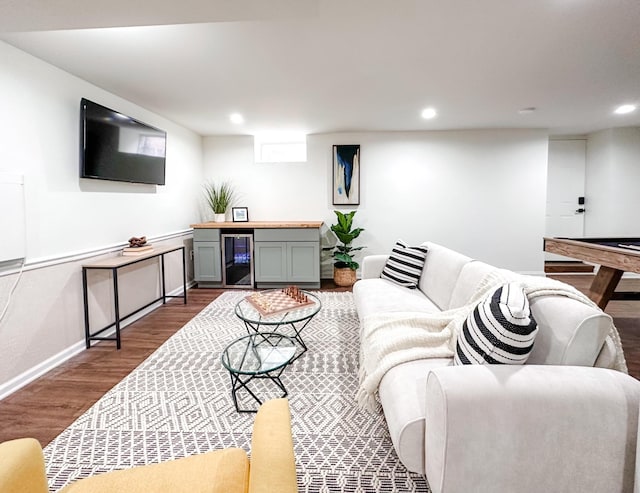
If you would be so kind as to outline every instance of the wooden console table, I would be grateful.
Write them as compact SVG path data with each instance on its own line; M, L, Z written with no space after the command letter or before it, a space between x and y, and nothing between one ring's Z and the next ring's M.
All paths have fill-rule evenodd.
M92 340L115 340L117 349L121 349L121 342L120 329L121 321L135 314L161 300L165 304L167 298L183 298L185 305L187 301L185 246L156 248L151 252L138 256L119 256L83 265L82 270L85 334L86 349L90 347ZM120 315L118 292L118 269L158 257L160 258L162 295L152 301L124 316ZM92 269L105 270L111 270L113 279L115 322L91 334L89 319L87 271ZM181 251L183 272L183 295L166 295L164 255L176 251ZM115 335L110 337L98 335L115 326Z

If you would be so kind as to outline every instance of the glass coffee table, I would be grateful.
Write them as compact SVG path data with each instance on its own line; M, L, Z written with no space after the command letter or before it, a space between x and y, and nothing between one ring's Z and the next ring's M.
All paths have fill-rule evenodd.
M232 387L232 396L237 412L256 412L258 409L240 409L238 404L237 391L243 388L260 406L263 402L247 384L255 379L267 379L274 383L284 394L279 397L287 397L286 389L280 378L280 376L288 364L292 361L297 349L296 341L292 338L281 334L264 332L247 335L235 340L223 350L221 360L224 367L229 371Z
M278 333L283 333L295 339L301 349L299 353L292 358L291 363L307 351L307 347L301 335L302 332L312 319L320 310L322 305L320 299L315 295L307 291L301 291L306 297L309 303L305 306L299 307L269 315L262 314L246 297L235 305L235 313L243 322L249 334L265 332ZM259 292L268 297L270 293L276 293L281 290L276 289Z

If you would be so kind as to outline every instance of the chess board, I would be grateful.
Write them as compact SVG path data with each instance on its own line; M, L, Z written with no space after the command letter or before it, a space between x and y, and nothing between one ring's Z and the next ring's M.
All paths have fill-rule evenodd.
M276 290L265 292L259 292L249 295L245 299L263 316L286 312L315 304L313 299L307 297L306 301L298 301L290 295L280 290Z

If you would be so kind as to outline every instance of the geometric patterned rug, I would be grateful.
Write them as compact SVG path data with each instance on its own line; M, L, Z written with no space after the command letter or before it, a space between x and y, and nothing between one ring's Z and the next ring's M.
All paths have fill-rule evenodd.
M225 447L240 447L249 452L254 413L236 413L230 391L230 378L220 359L222 350L235 339L247 333L244 326L234 314L234 306L248 292L236 291L222 294L167 341L44 449L50 491L54 492L76 479L111 470L164 461ZM383 415L358 411L355 400L358 369L358 321L351 293L318 292L323 307L301 334L309 350L285 370L281 377L289 395L299 491L312 493L339 492L430 492L424 477L407 471L399 461L391 443ZM258 390L260 397L268 398L271 388L266 381L253 381L264 386Z

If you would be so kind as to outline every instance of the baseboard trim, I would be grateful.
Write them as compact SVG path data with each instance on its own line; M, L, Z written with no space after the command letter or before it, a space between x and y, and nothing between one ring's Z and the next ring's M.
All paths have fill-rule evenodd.
M59 366L86 349L84 337L82 340L77 342L53 356L17 376L5 383L0 385L0 401L52 370ZM121 323L121 329L125 328L164 304L159 301L130 317L126 321ZM166 294L173 296L180 296L183 292L182 286ZM105 336L112 336L115 332L115 328L105 332ZM102 344L114 344L110 341L100 341L91 345ZM196 284L192 281L187 284L187 290Z
M82 340L26 371L0 386L0 400L5 398L66 361L72 357L78 354L85 349L85 342Z

